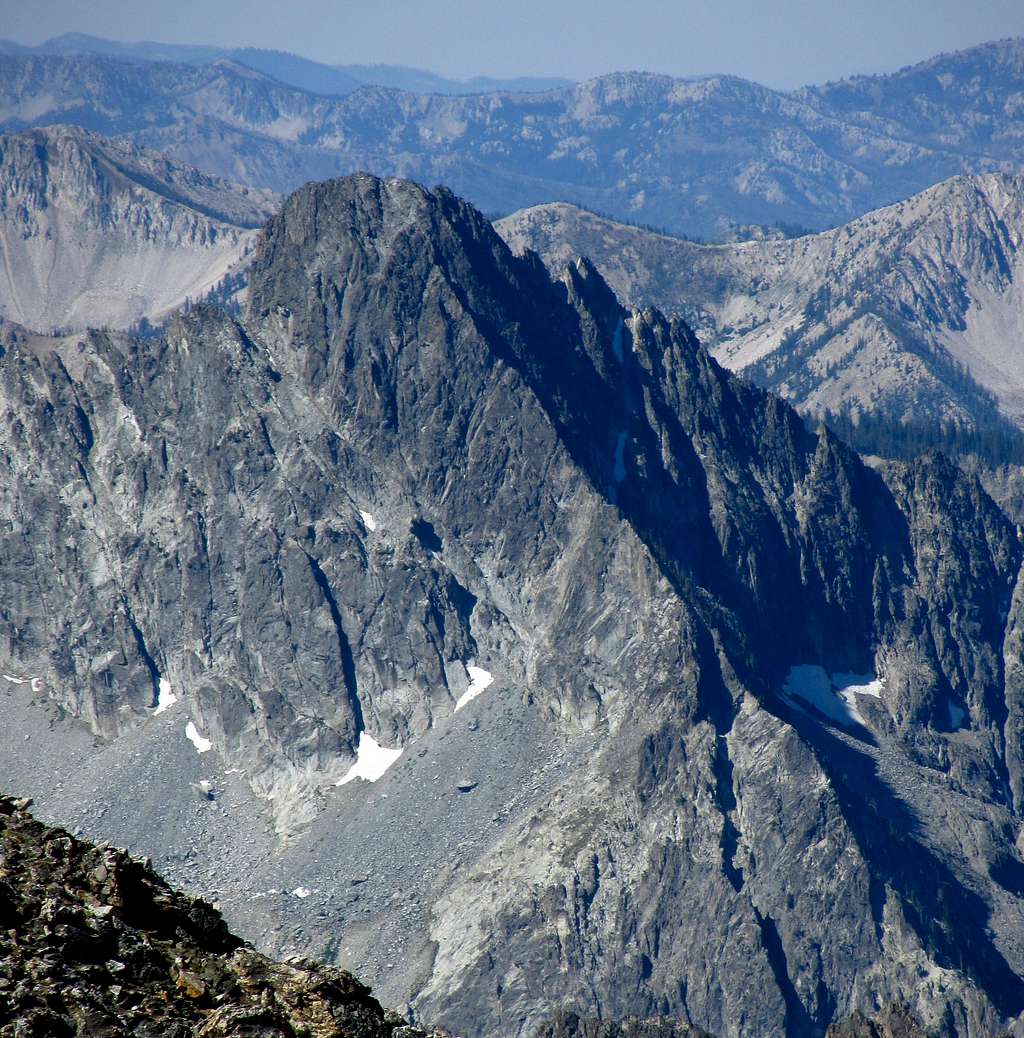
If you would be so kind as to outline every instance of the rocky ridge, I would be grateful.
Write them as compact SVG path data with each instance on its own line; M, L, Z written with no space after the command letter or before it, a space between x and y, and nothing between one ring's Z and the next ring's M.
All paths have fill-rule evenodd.
M363 175L301 188L265 228L255 255L244 319L199 307L152 342L103 333L9 349L0 362L4 497L0 538L7 695L33 694L92 727L119 777L106 794L111 835L140 823L123 796L125 775L166 813L204 814L214 841L191 850L214 861L242 823L223 810L238 772L288 838L236 877L224 911L267 949L303 950L353 968L390 1003L463 1034L529 1035L558 1006L586 1018L667 1017L713 1034L822 1036L833 1023L903 1004L930 1034L990 1038L1024 1013L1021 690L1021 540L978 483L939 455L873 470L825 429L813 433L787 404L723 371L680 320L621 306L593 265L580 259L551 277L535 254L516 258L477 211L451 193ZM192 761L201 796L177 783L146 790L146 746ZM75 799L28 763L10 726L1 745L53 816ZM132 839L158 857L170 844L154 811ZM32 737L57 743L71 723L58 717Z
M1024 180L1016 174L956 178L834 230L789 240L774 239L708 247L616 223L571 206L556 204L525 210L497 223L498 230L516 250L535 249L554 270L574 255L589 255L621 297L634 305L655 305L688 318L717 359L812 414L849 409L855 415L870 413L903 422L928 419L980 426L993 424L999 413L1024 427L1024 372L1015 346L1024 331L1024 310L1019 287L1024 278Z
M0 56L0 128L13 130L60 121L122 136L233 180L289 192L303 182L359 170L448 184L486 211L503 214L534 204L565 200L679 232L721 238L740 225L786 223L818 229L836 225L958 174L1019 170L1022 158L1015 113L1022 91L1020 40L936 58L912 71L786 94L730 76L678 79L639 72L620 72L530 95L497 90L465 97L409 93L368 84L343 97L297 89L228 55L202 65L117 59L108 55L11 53ZM873 91L886 97L886 118L872 120L862 99ZM940 127L957 125L977 128L953 140ZM255 62L275 72L280 61Z
M255 243L256 231L274 210L277 200L269 191L241 187L170 161L165 157L70 126L53 126L0 137L0 252L4 270L0 282L0 316L41 332L99 327L125 328L143 319L157 322L190 298L197 299L243 266Z

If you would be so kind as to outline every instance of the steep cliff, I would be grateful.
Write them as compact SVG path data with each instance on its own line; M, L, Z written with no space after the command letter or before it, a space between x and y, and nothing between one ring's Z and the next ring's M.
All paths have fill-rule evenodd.
M992 1036L1024 1010L1024 862L1017 847L1024 782L1020 653L1022 548L1017 531L975 482L938 454L876 472L828 432L811 433L788 405L722 370L681 321L621 307L594 267L579 260L552 279L534 254L516 258L479 213L447 191L357 176L300 189L267 226L255 254L244 321L199 308L152 342L105 335L11 347L0 363L4 486L0 566L6 588L2 654L11 717L30 718L45 698L104 737L99 771L38 773L16 730L4 733L4 757L54 814L102 801L81 823L184 865L158 818L180 810L210 835L186 850L215 871L228 918L271 950L305 950L352 968L393 1004L464 1034L529 1034L559 1007L585 1018L667 1017L717 1035L823 1035L831 1023L901 1004L932 1034ZM248 817L231 811L239 772L289 839L231 868ZM79 739L68 720L32 728L30 747ZM155 784L150 760L174 758L178 770Z

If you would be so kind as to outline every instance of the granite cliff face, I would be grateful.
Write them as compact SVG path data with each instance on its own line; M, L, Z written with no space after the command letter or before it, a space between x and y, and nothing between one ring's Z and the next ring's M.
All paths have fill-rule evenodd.
M233 180L288 192L304 182L359 170L448 184L486 211L504 214L526 206L562 200L680 232L721 239L740 225L786 223L818 229L839 224L957 174L1019 170L1022 157L1016 112L1023 94L1019 40L941 57L901 73L787 94L730 76L678 79L639 72L620 72L530 95L499 90L459 98L429 92L405 92L368 84L343 97L301 90L282 81L281 56L263 55L251 68L244 53L199 65L137 61L89 53L0 54L0 128L11 130L60 121L122 136ZM884 117L874 119L864 97L885 96ZM317 83L316 69L295 75L293 81ZM941 132L948 126L974 127L960 135ZM399 74L391 83L410 83Z
M188 852L234 874L221 900L231 921L271 950L302 949L355 969L391 1003L464 1034L529 1034L561 1006L581 1018L667 1017L717 1035L823 1035L831 1023L901 1004L933 1035L992 1036L1024 1012L1024 862L1018 849L1023 793L1020 536L976 482L938 455L874 471L825 430L812 434L789 406L723 371L681 321L621 307L594 267L581 259L551 278L535 254L516 258L479 213L449 192L357 175L296 191L260 237L243 321L201 307L147 343L112 334L12 345L0 363L3 484L0 567L6 589L2 652L9 714L31 724L30 693L89 723L116 778L88 826L170 859L179 851L158 820L186 801L212 836ZM245 814L231 814L229 788L241 775L288 838L242 869L229 867ZM84 782L54 765L41 777L9 724L3 757L52 815L74 808ZM191 790L178 779L151 786L150 754L187 754L204 769ZM78 737L67 719L32 728L32 748Z
M255 244L255 231L273 212L277 200L270 192L240 187L169 161L164 157L72 127L58 126L0 137L0 316L38 331L79 330L88 327L126 328L143 318L156 322L190 298L199 298L242 265Z
M791 240L764 240L706 247L619 224L565 204L524 210L496 224L513 249L535 249L555 269L575 254L591 256L620 297L635 305L655 305L687 316L718 360L812 414L845 409L906 422L929 420L969 426L991 426L1000 414L1024 426L1024 370L1017 345L1024 330L1024 251L1024 180L1019 176L956 177L904 202L874 212L835 230Z

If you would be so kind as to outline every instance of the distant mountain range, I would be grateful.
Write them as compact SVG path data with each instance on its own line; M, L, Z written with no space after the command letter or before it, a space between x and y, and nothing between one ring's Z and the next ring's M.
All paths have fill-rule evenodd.
M73 55L95 55L130 61L148 62L157 61L207 65L226 58L261 72L284 83L313 93L343 96L367 84L416 92L458 95L503 91L518 92L538 92L571 85L572 80L556 77L517 77L507 78L480 76L459 80L419 68L382 64L329 65L283 51L254 48L223 48L205 45L166 44L148 41L125 43L78 33L67 33L32 47L0 39L0 53L16 55L66 56Z
M989 175L950 179L906 201L878 210L835 230L803 237L705 246L617 223L566 204L530 208L497 223L498 230L516 250L534 249L555 269L577 255L589 255L623 299L634 305L655 305L688 318L720 361L812 413L847 410L854 415L882 415L908 426L927 421L990 429L1003 414L1024 429L1024 175Z
M276 209L277 197L265 190L238 186L122 141L112 141L76 127L53 126L0 137L0 316L38 331L75 330L91 327L125 328L144 318L154 322L189 299L199 299L238 268L255 243L256 230Z
M814 229L835 226L958 174L1017 171L1024 163L1024 143L1018 113L1024 98L1024 42L1008 40L937 58L899 73L783 93L726 75L689 80L639 73L618 73L540 93L418 94L389 88L397 85L432 86L391 70L379 75L390 87L364 85L347 93L356 74L266 52L227 52L186 63L144 60L149 44L131 58L91 53L56 42L44 53L9 53L0 57L0 128L10 130L67 121L164 151L177 160L246 183L285 192L306 181L361 170L446 183L495 216L543 202L568 201L621 218L716 239L734 235L737 226L782 224Z

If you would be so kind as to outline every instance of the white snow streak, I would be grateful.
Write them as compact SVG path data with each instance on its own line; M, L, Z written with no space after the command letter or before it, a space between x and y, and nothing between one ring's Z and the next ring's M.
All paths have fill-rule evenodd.
M457 712L463 707L478 696L493 683L493 676L485 669L469 664L466 668L470 678L470 684L468 688L459 698L456 703L455 712Z
M880 699L885 680L876 678L873 674L861 675L843 672L836 672L832 677L832 682L841 695L852 694L859 694L868 695Z
M158 702L153 714L157 715L163 712L179 700L172 690L169 681L164 678L160 678L159 682L158 697Z
M293 896L300 899L308 898L312 892L311 890L303 886L299 886L292 891Z
M189 741L193 743L198 753L204 753L208 751L212 748L212 742L201 735L193 722L189 721L186 725L185 730L185 734Z
M7 681L15 685L29 684L32 691L37 693L43 691L43 680L39 677L34 677L18 678L5 673L1 675Z
M372 532L376 530L377 526L376 522L372 514L366 511L360 510L359 513L364 526L368 531Z
M783 687L783 696L792 702L794 697L813 707L820 713L832 720L847 726L852 724L867 726L858 708L857 695L867 695L880 699L885 680L872 674L860 675L842 672L830 676L823 667L816 665L799 665L791 668Z
M356 760L344 777L335 784L340 787L358 778L371 782L377 781L399 758L404 751L401 747L394 749L383 747L374 740L367 732L363 730L359 737Z

